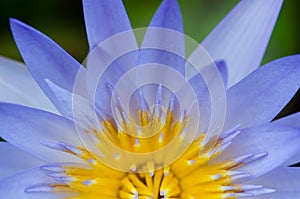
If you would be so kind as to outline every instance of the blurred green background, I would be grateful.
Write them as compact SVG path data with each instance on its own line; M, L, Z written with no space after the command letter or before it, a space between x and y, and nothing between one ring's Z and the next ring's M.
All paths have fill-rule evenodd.
M87 41L85 31L81 1L82 0L0 0L0 54L18 60L22 60L11 35L9 27L9 18L11 17L19 19L36 28L50 37L63 47L68 52L78 60L83 61L88 51ZM212 29L234 6L239 0L179 0L181 6L184 22L185 34L200 42ZM299 10L300 4L299 0L286 0L283 7L264 59L263 63L288 55L300 53L300 14ZM146 27L150 21L152 16L162 0L123 0L134 28L142 27ZM285 111L281 113L281 116L300 110L300 97L298 93Z

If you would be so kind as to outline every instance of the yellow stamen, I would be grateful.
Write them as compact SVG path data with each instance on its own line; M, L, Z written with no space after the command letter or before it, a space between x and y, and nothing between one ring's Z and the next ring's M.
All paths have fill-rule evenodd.
M69 193L73 195L63 199L93 199L97 198L146 199L174 198L191 199L221 199L226 198L233 199L235 195L227 193L237 193L242 192L239 185L233 185L231 169L241 166L240 162L229 161L220 163L208 164L211 160L220 154L219 148L222 143L221 137L215 144L209 143L203 146L203 140L206 138L204 133L195 139L190 145L188 149L175 161L170 165L159 165L154 161L149 161L142 165L132 164L130 170L133 172L124 172L107 166L97 159L97 155L86 149L78 146L75 150L66 150L66 152L73 154L84 160L89 164L89 168L70 166L63 166L64 175L72 179L68 181L51 185L54 189L54 192L63 193ZM111 142L126 151L137 153L147 153L161 149L169 143L175 140L175 144L181 145L185 137L185 128L188 118L185 118L181 121L175 119L174 112L167 110L163 120L148 112L139 111L140 125L138 128L130 115L126 116L126 120L115 125L111 120L107 119L102 121L103 128L99 131L92 130L87 132L91 134L99 141L97 146L104 155L112 153L105 148L107 142ZM120 161L127 157L122 157L116 152L114 156L115 161ZM137 169L143 167L148 172L135 173ZM153 134L150 129L159 129L159 132ZM126 133L130 130L130 134Z

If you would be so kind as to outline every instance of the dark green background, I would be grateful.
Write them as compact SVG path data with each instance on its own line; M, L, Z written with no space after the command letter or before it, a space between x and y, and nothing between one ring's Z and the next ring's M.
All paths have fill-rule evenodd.
M0 54L14 59L21 60L21 57L11 36L8 19L12 17L19 19L29 24L43 32L54 40L79 61L84 59L88 51L87 41L85 32L81 0L0 0ZM180 1L184 22L185 34L200 42L239 0L182 0ZM300 5L299 0L286 0L284 4L278 21L272 37L263 63L288 55L300 53L300 14L299 9ZM153 14L161 1L159 0L125 0L124 3L134 28L143 27L147 26ZM300 99L299 94L292 101L289 106L281 115L285 115L300 110Z

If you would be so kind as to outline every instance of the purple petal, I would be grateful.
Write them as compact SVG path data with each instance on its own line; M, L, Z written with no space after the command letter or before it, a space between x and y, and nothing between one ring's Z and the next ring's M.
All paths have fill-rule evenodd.
M300 127L300 122L299 124L300 118L300 112L293 114L276 120L272 122L272 124L281 125L291 126L296 127ZM292 165L300 162L300 153L298 153L287 162L286 165Z
M226 114L226 91L224 85L224 80L226 77L226 65L224 61L218 61L207 65L202 68L200 68L199 73L189 80L196 93L200 110L200 124L205 131L207 140L213 136L217 136L222 130L220 127L224 125L225 118Z
M153 17L149 27L153 27L164 28L174 30L179 32L183 32L183 26L181 13L179 5L177 1L178 0L164 0L161 4L160 6Z
M288 166L300 163L300 152L298 153L289 159L285 164L287 166Z
M223 60L219 61L216 61L215 63L221 75L225 86L227 85L228 77L228 67L225 61Z
M275 191L275 192L262 195L256 196L255 195L255 199L289 199L298 198L300 197L300 193L299 191L293 192L285 192ZM253 199L253 197L243 197L243 199Z
M11 104L0 103L0 125L1 127L0 136L14 146L39 159L47 162L64 161L77 161L78 159L66 153L47 148L40 143L44 142L53 142L51 143L65 142L79 147L81 144L73 124L71 121L60 116L38 110Z
M72 116L73 116L72 120L76 126L76 129L79 130L80 128L80 133L85 134L86 131L90 130L91 126L95 129L99 129L100 127L99 120L100 120L95 109L92 102L91 102L87 99L79 95L72 93L71 93L66 90L61 88L49 81L46 82L48 83L50 88L59 96L58 100L60 100L60 103L65 106L68 106L68 104L64 104L65 99L72 98L73 100L73 104L69 107L67 107L67 109L72 110Z
M216 161L223 161L233 159L243 155L250 154L255 156L259 156L267 153L267 155L253 162L247 164L240 169L251 175L252 178L262 175L270 171L286 162L291 157L300 152L300 129L282 126L272 125L265 125L241 130L241 133L234 139L232 144L218 157Z
M114 57L117 59L106 68L103 74L99 74L99 69L98 71L96 67L92 67L92 69L88 68L88 72L89 90L90 94L94 100L94 102L98 108L108 116L111 116L111 98L112 92L115 88L117 82L119 82L122 77L131 72L129 70L136 66L137 61L137 56L138 52L135 51L120 57ZM134 85L130 79L126 84Z
M182 19L179 5L176 0L167 0L163 1L153 17L148 29L143 40L141 48L141 53L139 62L140 64L151 63L157 63L166 65L175 69L182 74L184 74L185 42L184 43L183 26Z
M63 106L61 106L57 103L57 99L55 95L51 90L47 84L45 80L48 79L63 88L69 91L72 91L77 72L81 65L55 43L44 35L32 28L15 19L11 19L11 27L13 34L15 40L23 58L31 73L39 85L51 101L64 116L66 111ZM72 99L68 99L65 103L72 103Z
M207 50L214 60L224 59L227 63L229 67L228 70L228 87L234 85L251 72L257 68L260 64L264 54L278 15L282 4L283 0L244 0L239 3L207 37L202 43L202 46Z
M285 117L278 119L273 122L271 122L275 124L284 125L291 126L300 127L300 112L296 112L298 113L295 113L291 115L289 115Z
M195 93L197 96L198 103L200 112L200 121L199 125L201 128L199 132L207 132L211 116L211 104L209 92L206 84L200 74L196 75L190 79L189 78L189 82L193 88Z
M23 105L44 110L52 112L57 114L57 111L39 87L29 72L24 64L0 56L0 101L3 102L14 103Z
M0 182L0 193L1 197L5 195L5 199L17 199L15 198L22 199L58 199L62 198L62 195L42 192L28 193L25 190L29 187L33 185L48 183L54 183L54 180L47 176L45 172L41 171L39 168L35 168L16 174L16 175L1 179Z
M83 4L85 20L90 49L94 48L103 41L116 34L124 31L131 30L131 25L129 20L125 9L123 4L121 0L115 0L111 1L103 0L83 0Z
M275 189L278 191L299 191L300 193L300 168L294 167L280 167L272 171L253 180L252 182L256 184L260 184L266 187Z
M0 159L0 179L21 171L27 169L41 165L43 162L34 158L6 142L0 142L0 152L1 150Z
M200 120L203 120L203 115L208 122L203 124L204 129L207 128L206 132L206 138L205 142L211 138L218 135L222 132L222 128L224 124L226 116L226 90L225 85L227 77L227 73L226 64L224 60L218 61L213 61L211 58L203 48L198 47L196 51L194 51L194 55L197 54L197 56L193 56L188 59L186 65L186 76L188 77L194 74L199 74L204 81L205 85L208 90L208 94L203 94L201 89L197 95L204 95L200 97L207 101L207 98L209 98L210 104L206 102L200 102L206 108L200 107L201 111ZM194 80L193 84L197 84L198 79L196 82Z
M273 193L261 196L257 198L264 199L284 199L299 198L300 196L300 182L299 184L300 178L300 168L290 167L281 167L279 168L274 170L252 181L251 180L251 184L255 184L262 185L267 188L271 188L277 190Z
M225 129L229 129L237 125L241 125L243 128L270 122L282 109L289 101L297 91L299 89L300 81L300 54L279 59L259 68L233 87L228 90L227 95L228 106L227 107L227 119L225 125Z

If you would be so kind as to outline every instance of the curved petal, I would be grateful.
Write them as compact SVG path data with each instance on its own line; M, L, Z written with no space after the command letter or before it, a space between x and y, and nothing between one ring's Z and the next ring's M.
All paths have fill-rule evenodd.
M138 51L134 51L124 55L120 55L120 57L114 55L119 53L117 52L112 52L112 56L108 55L108 59L115 58L117 59L111 63L102 65L104 69L103 73L98 70L97 65L89 67L87 68L88 75L87 79L88 83L88 87L91 98L94 102L99 108L103 112L108 116L111 116L111 99L113 91L116 89L116 84L120 81L122 77L126 76L126 74L133 74L130 70L136 66L137 61ZM95 63L102 63L103 60L97 59L100 57L96 57ZM133 42L126 46L130 48L133 47ZM126 84L130 83L134 84L130 78L130 82L126 82Z
M299 198L300 196L300 192L298 191L291 192L283 191L276 191L271 193L259 195L255 196L255 199L288 199ZM244 199L253 199L254 197L250 196L252 197L241 197Z
M0 157L0 179L4 177L12 175L23 170L38 166L42 164L43 164L43 162L34 158L6 142L0 142L0 152L1 150Z
M243 128L270 122L281 110L289 101L297 91L299 89L300 81L300 55L295 55L276 60L259 68L227 91L227 97L228 104L227 109L227 119L225 125L225 129L229 129L237 125L241 125Z
M251 183L259 184L264 186L264 187L276 189L278 191L290 191L288 192L299 191L300 193L300 168L294 167L280 167L270 172L251 181Z
M211 103L210 98L209 91L207 87L206 83L203 79L199 73L198 75L196 75L190 79L189 80L190 85L193 87L194 91L197 96L198 104L200 112L199 124L200 128L199 132L204 133L202 132L207 132L209 126L211 115Z
M182 18L179 5L177 0L167 0L163 1L153 17L148 29L145 34L141 47L141 51L139 60L139 64L152 63L156 63L163 64L167 66L175 69L179 72L184 75L185 53L185 44L183 32L183 27Z
M207 50L214 60L223 59L228 63L228 87L230 87L239 81L259 66L264 54L278 15L282 4L283 0L244 0L240 2L207 37L202 43L202 46Z
M300 193L299 191L293 192L286 192L274 191L276 192L261 195L255 196L255 199L289 199L298 198L300 197ZM243 199L253 199L253 197L243 197Z
M292 126L296 127L300 127L300 122L299 124L300 118L300 112L293 114L276 120L272 122L272 124L281 125ZM289 160L286 164L287 165L291 165L296 164L300 162L300 152L297 154Z
M292 167L281 167L279 168L274 170L258 178L251 181L251 184L263 185L264 187L269 188L275 189L276 191L272 193L266 195L262 195L257 198L262 199L284 199L299 198L300 196L300 168Z
M111 93L107 85L113 87L119 78L131 68L137 64L138 51L131 53L131 51L138 50L138 46L130 22L123 4L121 0L108 1L104 0L83 0L83 4L86 28L89 44L91 51L87 59L88 77L87 79L89 91L95 100L95 104L106 114L110 116L111 114L110 104L111 98Z
M17 45L26 64L29 70L39 85L51 101L64 116L65 112L69 112L64 106L60 106L57 102L56 96L51 90L45 81L46 79L50 80L61 87L69 91L72 91L76 75L81 65L55 43L47 37L31 27L30 27L15 19L11 19L10 23L12 32ZM72 98L65 102L68 103L72 103Z
M121 0L108 1L106 0L83 0L83 5L85 21L87 33L90 49L94 48L103 41L116 34L124 31L131 30L131 25L129 20L125 9L123 4ZM133 32L132 35L134 37Z
M45 172L42 171L38 168L34 168L12 176L6 178L0 179L0 194L1 196L5 196L5 199L17 199L15 198L22 199L58 199L62 198L62 195L42 192L29 193L25 191L27 188L33 185L39 184L50 183L54 183L53 179L47 176Z
M226 64L222 59L205 67L198 73L188 80L191 86L192 86L197 97L200 115L199 124L201 128L199 132L206 132L207 136L212 136L207 134L214 132L212 134L218 133L216 129L211 127L221 126L224 124L226 100L226 93L224 85L222 84L226 82Z
M72 110L73 118L72 120L76 126L76 129L82 133L86 132L87 131L92 127L95 129L99 129L99 121L100 119L97 114L97 111L93 105L94 104L87 99L79 95L77 95L73 93L71 93L66 90L61 88L53 83L53 82L46 80L49 85L49 86L59 97L59 99L62 105L68 106L68 104L64 104L65 99L71 98L73 99L73 103L71 107L68 109Z
M173 30L180 32L183 32L183 25L181 13L179 5L177 0L164 0L161 4L160 6L153 17L149 26L150 27L156 27L165 28Z
M41 160L48 162L71 161L79 161L77 158L66 153L47 148L40 143L45 142L49 142L53 143L64 142L71 144L75 146L80 146L81 144L73 124L71 121L63 117L46 112L34 109L11 104L0 103L0 136L14 146Z
M300 152L300 129L282 126L274 125L265 125L241 130L241 132L233 141L232 145L227 148L215 161L223 161L233 159L246 154L251 154L255 157L266 156L256 160L252 162L247 163L240 169L251 175L251 178L254 178L270 171L286 162L291 157Z
M291 156L290 160L289 160L284 164L287 166L294 165L295 164L299 164L300 162L300 152L298 153L292 157Z
M223 80L225 87L226 87L228 80L228 67L225 61L223 60L219 60L221 61L216 61L216 65L218 69L219 70Z
M44 110L55 113L57 113L57 111L39 87L26 68L24 64L0 56L0 102L6 102L24 105L27 106Z
M284 125L291 126L300 127L300 112L296 112L298 113L295 113L291 115L289 115L285 117L278 119L272 122L272 123L280 125Z

